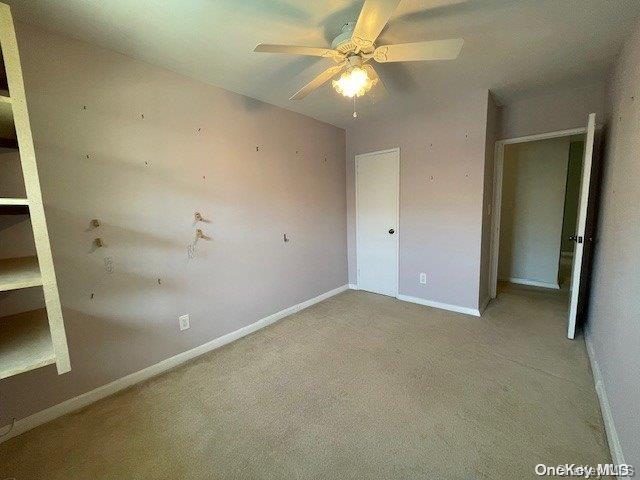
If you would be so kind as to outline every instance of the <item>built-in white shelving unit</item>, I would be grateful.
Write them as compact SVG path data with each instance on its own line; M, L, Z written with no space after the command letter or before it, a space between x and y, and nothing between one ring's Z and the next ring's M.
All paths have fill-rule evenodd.
M0 379L5 378L37 368L56 363L56 355L54 351L46 309L40 309L2 318L2 328L0 328L0 338L2 365L0 372Z
M41 276L37 257L31 256L29 257L24 257L4 259L0 259L0 291L6 291L32 287L43 285L43 281Z
M21 216L17 221L30 221L32 236L24 239L25 246L35 246L35 255L7 258L0 249L0 292L14 293L23 289L41 288L45 304L41 308L6 316L0 309L0 379L55 363L59 374L69 372L70 364L66 337L42 199L33 142L29 120L17 42L12 18L9 6L0 3L0 45L2 62L0 66L0 151L15 151L15 161L19 161L23 178L0 178L0 217ZM1 185L15 184L23 181L26 197L20 198L2 191ZM0 222L0 242L3 234L2 226L14 222ZM0 161L5 161L6 155L0 155Z

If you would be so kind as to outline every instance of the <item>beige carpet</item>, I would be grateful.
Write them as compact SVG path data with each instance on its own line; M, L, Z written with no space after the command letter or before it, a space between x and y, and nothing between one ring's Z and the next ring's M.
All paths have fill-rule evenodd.
M50 423L0 445L0 476L25 480L118 479L512 479L535 478L535 464L602 463L611 461L583 340L565 340L566 294L521 287L506 287L481 319L424 307L373 294L348 291L168 373Z

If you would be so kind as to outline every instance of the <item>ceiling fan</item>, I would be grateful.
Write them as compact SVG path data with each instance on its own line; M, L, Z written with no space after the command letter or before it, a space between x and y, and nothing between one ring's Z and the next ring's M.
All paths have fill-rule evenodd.
M353 98L362 96L375 85L384 90L384 86L370 62L371 58L380 63L411 61L449 60L457 58L464 43L463 39L454 39L376 46L375 42L401 0L365 0L357 22L348 22L343 25L341 33L333 40L330 48L266 44L260 44L253 50L257 52L278 53L323 57L333 59L337 63L321 73L292 96L289 100L300 100L342 72L341 78L332 82L335 89L344 96Z

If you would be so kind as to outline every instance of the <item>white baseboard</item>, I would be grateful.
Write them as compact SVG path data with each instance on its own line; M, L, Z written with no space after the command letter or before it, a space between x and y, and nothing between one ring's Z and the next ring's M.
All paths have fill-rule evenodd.
M421 298L398 294L396 298L402 301L404 301L432 307L475 316L481 316L481 312L485 309L491 298L487 298L481 309L475 309L437 302ZM348 288L352 290L359 290L358 284L349 284Z
M475 309L467 307L463 307L429 300L421 298L408 296L404 295L399 295L396 297L400 300L418 304L465 314L476 316L480 317L480 313L479 309Z
M512 283L539 287L551 289L560 289L559 283L551 283L543 282L532 280L520 278L513 278L513 277L506 280L507 282Z
M249 325L227 334L187 351L181 353L107 384L36 413L23 419L17 420L9 433L0 438L0 443L19 435L40 425L77 410L135 384L146 380L195 358L272 324L281 319L338 294L348 289L348 285L344 285L337 288L263 318Z
M416 297L413 297L399 294L395 297L399 300L437 308L475 316L480 316L480 309L472 309L467 307L463 307L437 302ZM354 290L359 290L358 285L356 284L349 284L347 288ZM489 301L487 298L487 305Z
M588 354L594 379L595 386L599 401L602 416L613 463L618 465L625 464L624 456L617 433L610 404L607 397L606 388L602 376L588 332L585 331L585 341Z

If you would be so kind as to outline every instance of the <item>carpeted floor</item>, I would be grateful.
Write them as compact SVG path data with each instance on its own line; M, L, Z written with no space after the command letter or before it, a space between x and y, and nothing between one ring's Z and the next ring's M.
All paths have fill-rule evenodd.
M14 477L18 480L127 479L533 479L535 464L602 463L611 462L583 339L565 339L566 293L503 285L501 293L481 319L420 306L369 293L347 291L170 372L1 444L0 449L0 478Z

